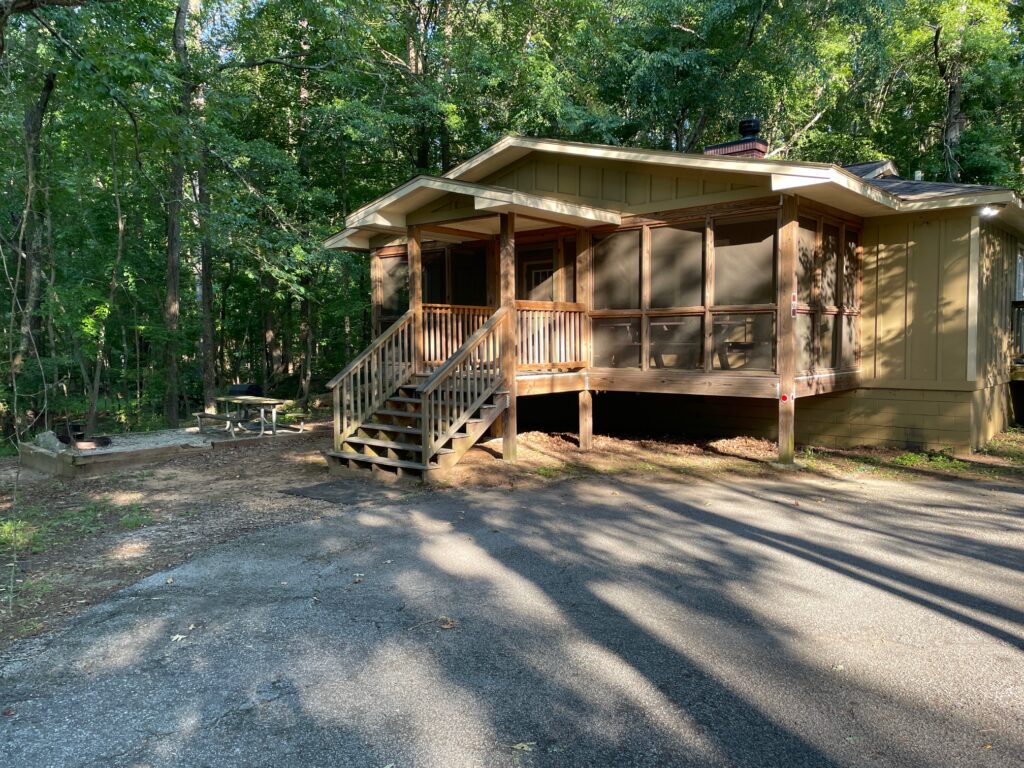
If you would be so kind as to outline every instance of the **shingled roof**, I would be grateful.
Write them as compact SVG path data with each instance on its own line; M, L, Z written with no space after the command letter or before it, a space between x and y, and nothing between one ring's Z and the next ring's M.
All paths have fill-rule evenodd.
M910 201L920 201L956 197L980 193L1006 191L1006 188L997 186L912 180L904 179L898 175L895 165L889 159L846 165L843 169L861 178L870 185L883 190L903 200Z
M961 196L987 192L1006 191L1005 187L982 185L909 180L895 176L882 178L866 179L868 183L898 197L903 200L914 201Z

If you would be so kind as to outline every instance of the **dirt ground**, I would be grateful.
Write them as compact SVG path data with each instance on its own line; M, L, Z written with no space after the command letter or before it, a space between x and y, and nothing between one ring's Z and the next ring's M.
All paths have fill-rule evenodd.
M275 443L232 446L104 478L59 481L18 467L16 458L0 462L0 546L3 550L0 590L0 649L16 639L57 629L65 618L101 600L110 593L248 531L319 517L333 506L327 502L296 496L287 491L331 480L320 451L330 444L322 433ZM629 440L595 435L593 451L580 452L574 435L531 432L519 436L519 460L514 465L500 460L500 441L485 443L472 450L444 481L446 487L532 487L591 473L614 473L656 479L698 477L856 476L861 475L917 481L948 477L970 480L1024 481L1024 431L1013 430L994 441L988 452L964 456L888 451L841 452L806 449L799 456L797 470L776 466L774 443L743 437L704 443L649 439ZM438 491L415 483L384 484L370 479L364 484L350 481L353 495L380 494L387 499Z

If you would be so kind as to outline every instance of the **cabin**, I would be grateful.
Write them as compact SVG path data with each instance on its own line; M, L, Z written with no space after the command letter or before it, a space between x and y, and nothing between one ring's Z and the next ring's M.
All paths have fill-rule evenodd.
M1012 419L1008 387L1020 346L1024 269L1024 210L1016 193L1004 188L902 179L887 160L848 166L768 159L755 121L744 121L741 138L692 154L509 136L439 177L418 176L352 213L325 247L369 253L375 340L328 384L334 399L334 443L326 458L334 467L438 478L481 438L501 435L504 459L515 459L518 400L575 392L580 447L592 445L594 392L676 396L687 426L777 438L779 462L793 462L795 444L967 449L981 446Z

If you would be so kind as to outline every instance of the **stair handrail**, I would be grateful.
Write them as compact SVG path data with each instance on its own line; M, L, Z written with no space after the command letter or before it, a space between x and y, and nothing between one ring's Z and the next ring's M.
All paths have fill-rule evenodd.
M354 432L400 386L409 381L415 370L414 347L412 332L414 312L410 309L377 337L339 373L328 382L327 388L333 392L335 449L340 450L342 442Z
M416 388L421 401L422 462L425 466L437 452L504 383L506 373L502 367L502 323L508 321L511 310L507 307L500 307L480 328L467 338L461 347ZM442 393L448 395L447 401L441 398Z

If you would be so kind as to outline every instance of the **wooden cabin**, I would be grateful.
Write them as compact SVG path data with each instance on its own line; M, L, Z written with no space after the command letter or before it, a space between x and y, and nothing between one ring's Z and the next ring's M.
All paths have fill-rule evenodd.
M346 229L328 240L325 247L370 253L376 340L329 384L334 396L334 446L327 459L336 466L432 476L443 473L486 433L502 434L505 459L515 458L518 399L577 392L580 447L591 446L593 392L656 393L693 396L680 401L688 422L778 438L780 462L792 462L795 443L829 446L978 447L1008 424L1014 301L1022 298L1024 208L1010 189L900 179L889 161L846 166L764 159L766 145L750 130L738 141L709 147L699 155L509 136L440 177L418 176L346 217Z

